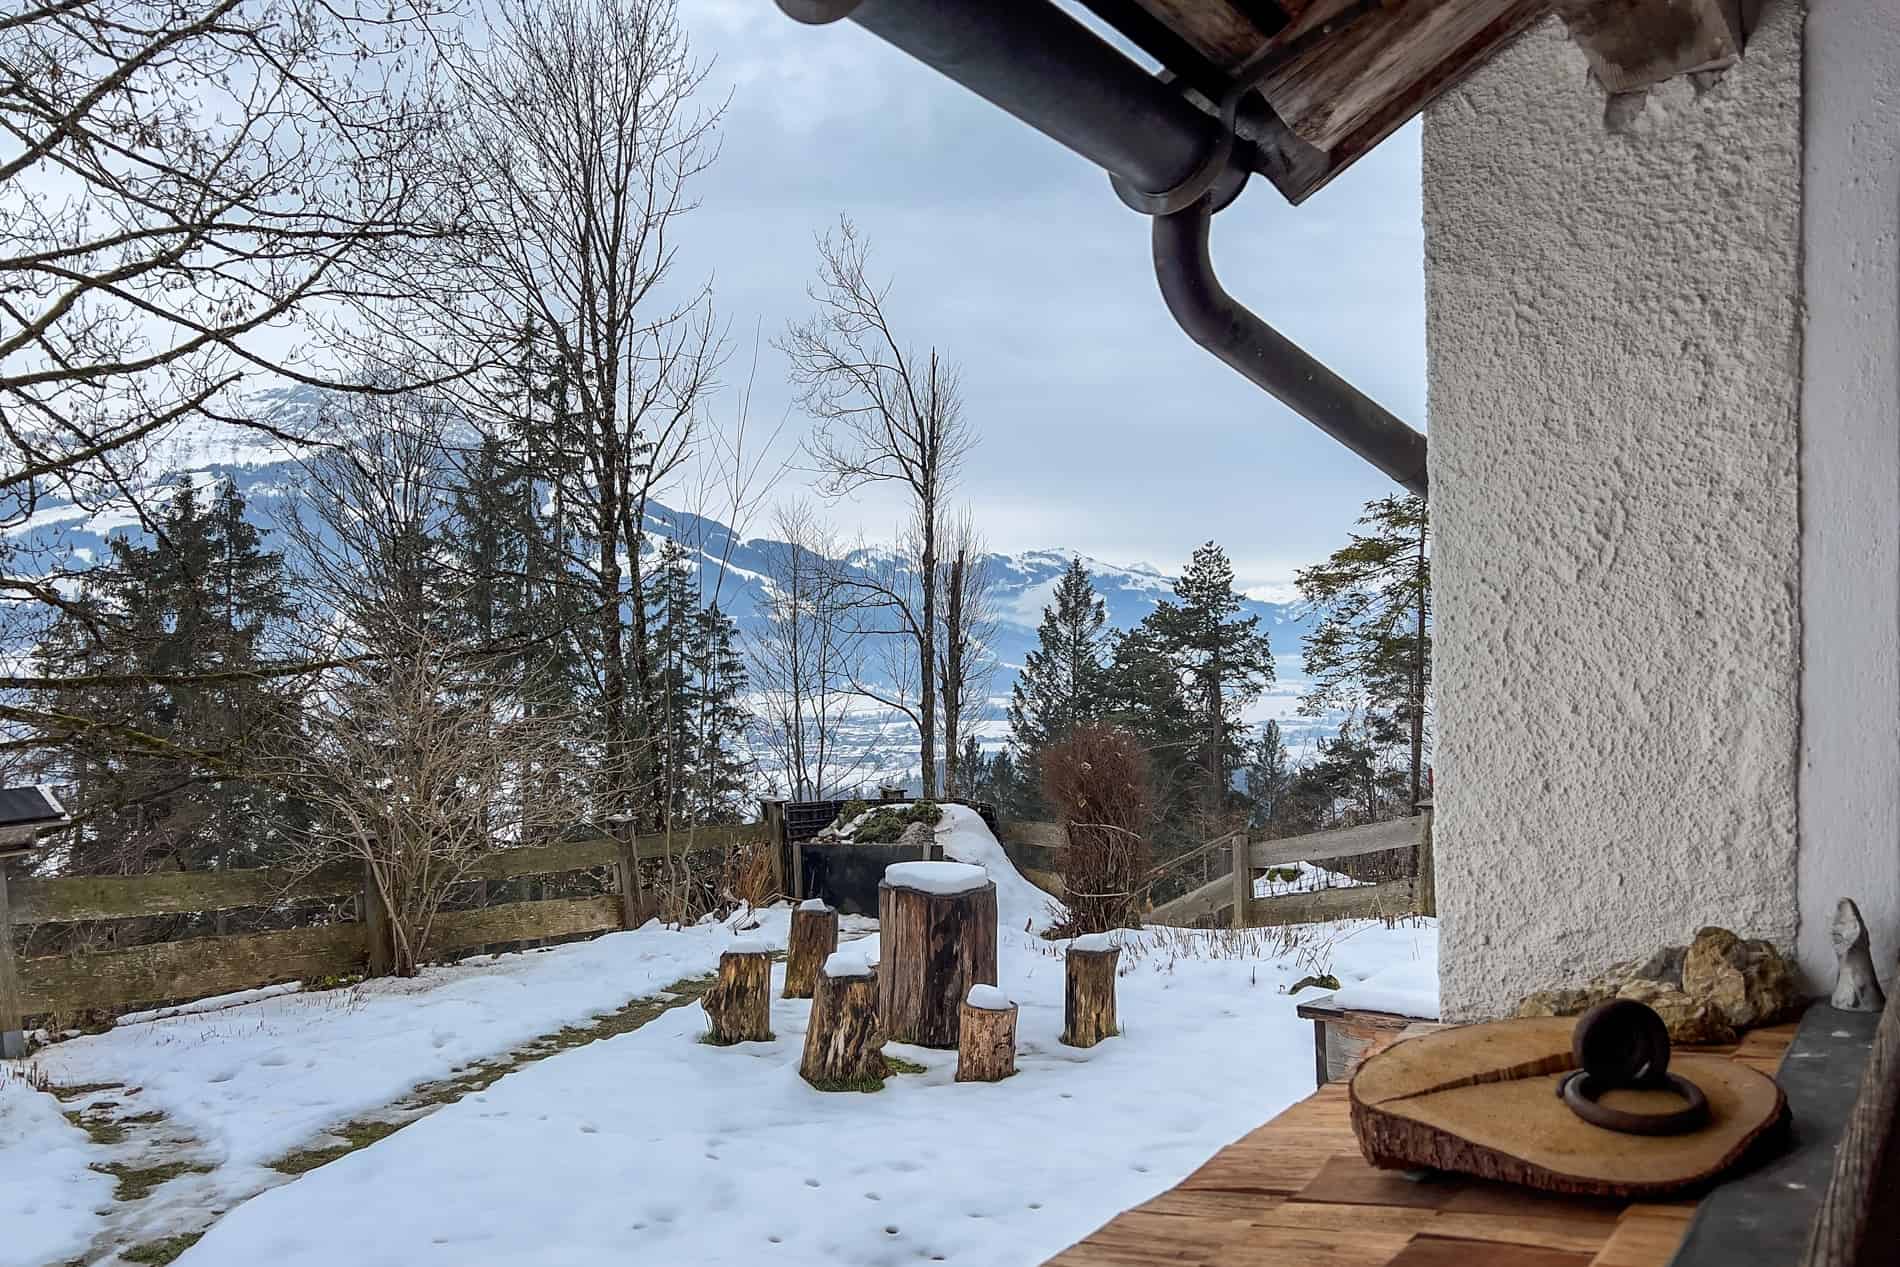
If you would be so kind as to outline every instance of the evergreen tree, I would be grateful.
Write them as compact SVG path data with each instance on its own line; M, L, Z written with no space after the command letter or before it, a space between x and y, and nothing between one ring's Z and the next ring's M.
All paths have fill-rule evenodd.
M751 719L743 701L748 678L744 663L736 648L737 625L716 603L697 612L692 659L695 692L692 704L696 711L692 779L694 802L687 807L698 823L744 822L740 802L751 782L752 764L743 751L743 738Z
M1303 711L1318 716L1330 708L1347 707L1362 714L1361 740L1382 747L1409 744L1409 798L1415 807L1423 790L1430 675L1428 509L1422 497L1393 495L1368 503L1359 523L1371 531L1351 534L1350 542L1321 563L1297 572L1296 582L1309 609L1320 621L1305 641L1305 668L1314 685L1302 700Z
M77 603L57 622L36 653L43 671L82 678L114 677L110 683L82 684L58 693L57 707L80 722L68 738L66 777L76 785L89 826L73 838L72 868L81 872L141 871L160 864L189 869L260 865L282 854L285 832L304 812L280 794L232 771L259 731L288 725L300 703L291 687L242 675L263 661L269 628L292 614L280 554L263 551L259 532L244 517L244 498L229 481L219 488L208 507L188 479L179 479L153 526L150 544L123 535L112 539L110 557L90 573ZM92 727L101 735L141 735L138 743L87 742Z
M1045 607L1037 632L1038 646L1027 654L1007 708L1013 764L1032 788L1035 784L1038 754L1050 744L1066 739L1077 725L1099 719L1107 707L1106 610L1079 558L1073 558L1056 586L1052 603Z
M1152 785L1148 793L1158 846L1197 842L1195 829L1188 821L1193 807L1194 759L1198 744L1196 720L1181 677L1155 626L1146 620L1114 637L1108 679L1106 719L1135 736L1147 755Z
M1246 792L1252 803L1250 827L1265 827L1277 824L1286 808L1285 799L1293 774L1278 722L1269 718L1249 752L1249 760L1245 770Z
M1239 617L1241 601L1233 586L1234 572L1225 552L1210 541L1198 549L1174 585L1175 601L1163 601L1143 622L1147 643L1178 676L1194 721L1197 756L1197 783L1205 830L1217 831L1224 817L1234 771L1239 763L1243 727L1239 714L1274 680L1274 666L1268 636L1259 630L1259 616Z

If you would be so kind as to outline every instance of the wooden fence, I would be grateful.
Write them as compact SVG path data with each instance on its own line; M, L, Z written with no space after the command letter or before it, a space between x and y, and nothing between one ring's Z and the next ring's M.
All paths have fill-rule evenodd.
M367 900L364 868L351 865L305 874L266 869L0 880L0 1034L18 1030L25 1016L66 1015L203 997L285 981L389 970L389 943L379 904ZM733 846L772 839L779 829L769 807L765 823L708 827L630 839L588 838L541 847L500 850L482 859L463 876L479 899L470 909L445 910L435 920L428 950L432 956L448 956L476 947L586 935L636 926L652 913L639 882L639 862L692 854L721 853ZM301 905L331 909L307 926L223 936L200 936L112 950L14 958L14 928L252 909L282 910ZM609 890L592 896L488 902L497 882L578 873L601 872Z
M1264 927L1352 918L1376 918L1409 914L1436 914L1430 838L1431 813L1428 809L1414 817L1288 838L1258 841L1238 832L1216 840L1177 860L1184 861L1214 852L1226 852L1229 862L1227 873L1179 897L1156 906L1147 917L1150 923L1180 925L1216 922L1236 928ZM1344 876L1351 884L1326 886L1255 898L1256 872L1302 862Z
M27 1016L66 1016L192 999L292 980L388 972L391 952L380 904L367 900L365 871L353 864L302 875L274 869L8 879L0 872L0 1035L19 1030ZM437 915L429 947L431 957L451 956L474 948L588 935L638 926L653 910L641 887L639 862L726 851L736 845L772 841L784 892L797 874L796 843L787 839L783 802L766 802L761 823L713 827L621 840L599 837L496 852L480 860L464 877L479 895L474 905ZM1153 910L1150 923L1188 924L1217 920L1244 927L1431 911L1428 817L1275 841L1251 841L1242 833L1220 838L1169 861L1173 868L1210 855L1231 858L1231 872ZM315 912L304 926L229 935L196 936L119 949L14 958L15 928L263 909L283 912L301 905ZM1033 882L1058 897L1066 832L1058 823L1016 821L999 824L999 835L1011 861ZM1371 882L1256 900L1254 870L1303 860ZM590 895L491 901L506 881L547 880L579 872L602 876L601 891Z

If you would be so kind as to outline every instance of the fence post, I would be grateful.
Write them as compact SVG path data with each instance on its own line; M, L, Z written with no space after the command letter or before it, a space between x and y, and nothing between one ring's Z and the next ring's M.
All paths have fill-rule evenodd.
M1252 899L1252 876L1250 856L1250 843L1246 832L1238 831L1232 838L1233 927L1238 930L1250 927L1250 903Z
M1435 866L1433 836L1433 804L1428 800L1420 802L1419 811L1422 818L1416 850L1416 868L1414 880L1414 905L1420 915L1436 917Z
M783 800L764 799L760 801L761 817L770 846L775 872L775 889L796 899L802 896L797 892L800 883L794 859L786 837L786 825Z
M6 859L0 856L0 1058L20 1059L26 1056L26 1044L23 1025L22 996L15 957L13 926L6 886Z
M644 893L638 865L637 842L633 821L629 819L613 826L617 848L616 879L619 893L623 928L630 930L638 927L643 920L644 910Z
M388 976L393 970L393 942L385 908L376 886L371 865L365 862L360 902L366 941L368 974L373 977Z

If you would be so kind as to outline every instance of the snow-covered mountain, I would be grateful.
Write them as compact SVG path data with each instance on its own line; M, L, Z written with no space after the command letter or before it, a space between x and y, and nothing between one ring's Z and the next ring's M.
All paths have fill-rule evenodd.
M287 503L300 496L298 457L283 444L262 432L201 421L169 435L146 466L141 498L161 499L166 484L184 475L203 487L230 478L244 494L252 520L273 533ZM985 556L994 578L998 623L993 649L1000 664L991 689L997 698L984 737L1001 738L1001 706L1028 651L1036 645L1035 629L1073 552L1055 547ZM758 628L774 565L788 547L768 537L739 537L724 522L657 505L649 514L650 533L685 543L701 567L724 562L719 602L747 632ZM15 543L41 559L79 567L104 556L111 534L138 531L137 518L126 505L95 512L50 500L12 534ZM1309 624L1294 605L1247 598L1243 606L1271 636L1281 676L1256 714L1281 718L1291 743L1309 727L1292 713L1300 689L1299 650ZM1117 629L1134 625L1171 593L1172 577L1149 564L1120 564L1080 554L1106 604L1110 624ZM290 434L313 435L320 425L321 397L302 388L262 393L254 400L260 415Z

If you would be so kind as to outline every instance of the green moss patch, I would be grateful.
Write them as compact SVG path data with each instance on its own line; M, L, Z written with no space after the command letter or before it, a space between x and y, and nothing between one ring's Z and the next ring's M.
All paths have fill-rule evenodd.
M115 1201L124 1202L142 1200L159 1186L182 1175L211 1173L213 1167L201 1163L180 1161L146 1166L137 1166L121 1163L93 1163L90 1168L113 1177L117 1182L114 1194Z
M170 1263L201 1239L204 1233L200 1231L172 1236L134 1246L120 1252L119 1257L128 1262L161 1266Z

